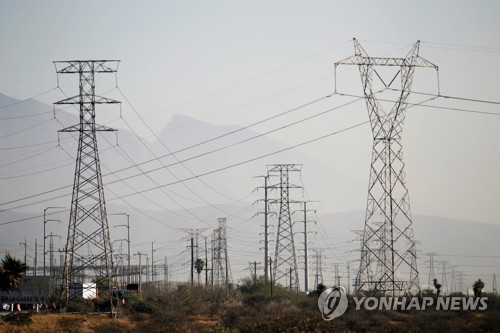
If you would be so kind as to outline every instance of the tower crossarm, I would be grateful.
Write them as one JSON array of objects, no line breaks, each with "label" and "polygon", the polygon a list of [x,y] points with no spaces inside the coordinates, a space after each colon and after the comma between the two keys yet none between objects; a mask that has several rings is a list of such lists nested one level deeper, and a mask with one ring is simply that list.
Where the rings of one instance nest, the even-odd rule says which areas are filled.
[{"label": "tower crossarm", "polygon": [[426,67],[438,70],[438,66],[418,55],[420,45],[420,41],[416,42],[406,57],[402,58],[376,57],[370,57],[355,38],[353,39],[355,51],[355,55],[336,62],[335,62],[334,66],[343,65],[375,66],[411,67]]},{"label": "tower crossarm", "polygon": [[363,56],[358,54],[347,58],[337,62],[335,62],[334,66],[343,65],[349,65],[372,66],[382,66],[405,67],[424,67],[433,68],[438,70],[438,66],[421,57],[417,56],[413,56],[409,58],[396,58],[374,57]]},{"label": "tower crossarm", "polygon": [[113,73],[117,72],[120,60],[74,60],[70,61],[53,61],[54,65],[58,74],[90,73]]},{"label": "tower crossarm", "polygon": [[83,99],[79,96],[75,96],[53,103],[56,105],[62,105],[83,104],[120,104],[121,102],[116,100],[105,97],[97,96],[93,96],[94,100],[87,100]]}]

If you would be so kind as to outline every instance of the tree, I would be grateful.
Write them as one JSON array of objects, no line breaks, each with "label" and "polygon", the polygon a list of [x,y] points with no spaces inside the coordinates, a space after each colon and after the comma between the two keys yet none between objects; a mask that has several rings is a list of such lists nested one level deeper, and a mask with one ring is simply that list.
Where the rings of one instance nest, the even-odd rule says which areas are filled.
[{"label": "tree", "polygon": [[13,257],[8,254],[7,253],[3,259],[2,259],[0,267],[0,290],[5,292],[9,292],[14,290],[18,288],[21,282],[22,276],[27,271],[27,267],[25,263]]},{"label": "tree", "polygon": [[434,279],[434,285],[436,289],[436,293],[437,297],[439,297],[441,290],[442,285],[438,283],[437,279]]},{"label": "tree", "polygon": [[480,279],[476,280],[473,285],[474,296],[476,297],[480,297],[482,292],[482,290],[484,287],[484,282]]},{"label": "tree", "polygon": [[194,267],[195,268],[198,275],[198,285],[200,281],[200,275],[204,268],[204,264],[205,264],[204,260],[203,260],[199,258],[195,260]]}]

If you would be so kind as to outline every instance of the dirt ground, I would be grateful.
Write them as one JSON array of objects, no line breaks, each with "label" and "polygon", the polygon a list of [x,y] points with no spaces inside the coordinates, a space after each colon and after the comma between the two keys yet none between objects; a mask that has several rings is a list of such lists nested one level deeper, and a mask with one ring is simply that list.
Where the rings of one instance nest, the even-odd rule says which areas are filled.
[{"label": "dirt ground", "polygon": [[[91,333],[95,332],[95,328],[105,323],[110,321],[109,317],[104,314],[91,314],[87,315],[81,314],[55,314],[50,313],[46,314],[33,314],[31,318],[33,322],[28,325],[18,325],[7,323],[0,319],[0,332],[17,333],[49,332],[54,333],[72,332]],[[133,328],[134,324],[126,317],[116,319],[119,323],[127,327]]]}]

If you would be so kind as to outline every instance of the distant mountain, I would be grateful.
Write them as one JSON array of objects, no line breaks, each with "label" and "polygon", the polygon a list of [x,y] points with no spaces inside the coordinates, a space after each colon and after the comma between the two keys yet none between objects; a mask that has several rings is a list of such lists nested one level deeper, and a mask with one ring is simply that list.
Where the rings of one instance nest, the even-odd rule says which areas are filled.
[{"label": "distant mountain", "polygon": [[[174,200],[164,203],[173,210],[180,207],[172,201],[179,201],[183,207],[193,207],[207,204],[205,197],[213,203],[227,203],[248,196],[260,183],[252,177],[267,173],[266,164],[291,163],[303,165],[302,177],[292,177],[291,181],[305,187],[312,199],[326,198],[335,203],[335,207],[326,206],[326,211],[359,209],[359,203],[365,200],[364,185],[304,153],[248,129],[237,126],[219,126],[175,114],[155,141],[141,140],[129,131],[120,129],[118,133],[118,146],[114,135],[107,133],[98,135],[99,152],[104,175],[127,168],[127,170],[116,175],[105,177],[109,198],[152,188],[161,184],[172,184],[161,191],[173,191]],[[25,117],[0,121],[0,130],[4,133],[0,142],[2,190],[0,194],[1,203],[26,196],[73,184],[74,162],[70,159],[76,156],[77,134],[63,133],[58,136],[57,130],[78,123],[76,113],[59,110],[53,111],[53,107],[32,100],[21,102],[0,94],[0,107],[15,104],[4,109],[2,118]],[[127,202],[149,209],[162,209],[139,196],[127,196]],[[59,200],[30,205],[29,210],[40,210],[46,205],[62,205]],[[351,188],[348,196],[339,191],[330,191],[334,188]],[[152,161],[136,168],[131,166],[145,161]],[[297,191],[297,200],[302,199],[302,194]],[[141,173],[147,173],[139,177],[129,177]],[[38,200],[54,197],[54,193]],[[70,193],[66,191],[56,192],[61,195]],[[199,174],[208,174],[197,180]],[[127,178],[125,186],[121,180]]]},{"label": "distant mountain", "polygon": [[[261,217],[252,217],[263,207],[251,204],[262,197],[262,191],[253,192],[255,188],[263,185],[262,179],[253,177],[266,174],[266,165],[278,163],[303,164],[301,177],[292,174],[291,182],[305,189],[291,190],[291,198],[295,200],[322,200],[313,204],[320,218],[317,226],[311,225],[311,247],[325,248],[325,280],[331,280],[334,263],[342,263],[341,271],[345,272],[345,263],[350,261],[355,268],[359,245],[352,230],[363,230],[366,185],[302,152],[249,129],[234,125],[220,126],[175,114],[154,141],[138,139],[134,133],[120,128],[118,146],[115,138],[108,133],[98,136],[99,149],[107,202],[108,213],[126,213],[130,215],[132,246],[137,250],[149,247],[154,240],[159,248],[158,256],[179,256],[185,249],[183,228],[206,228],[204,235],[209,236],[219,217],[227,217],[231,264],[236,278],[245,274],[249,260],[261,259]],[[54,115],[53,107],[31,100],[22,102],[0,94],[0,203],[0,251],[10,250],[20,256],[19,242],[28,239],[30,251],[34,251],[34,239],[38,238],[39,254],[43,238],[43,210],[50,206],[69,207],[70,203],[77,143],[77,136],[66,133],[60,136],[59,148],[57,130],[78,123],[77,113],[57,109]],[[500,226],[431,216],[415,215],[413,221],[418,244],[421,270],[426,275],[425,252],[437,252],[444,256],[438,258],[459,266],[457,270],[465,271],[468,282],[478,276],[490,282],[493,272],[500,273],[495,265],[500,249]],[[66,234],[69,212],[48,215],[52,221],[46,225],[47,231],[59,236],[55,238],[55,248],[63,248]],[[110,216],[111,234],[115,240],[126,238],[125,228],[112,227],[124,224],[123,216]],[[296,233],[297,249],[302,249],[302,234]],[[17,200],[31,195],[37,195],[27,200]],[[294,228],[300,228],[297,221]]]}]

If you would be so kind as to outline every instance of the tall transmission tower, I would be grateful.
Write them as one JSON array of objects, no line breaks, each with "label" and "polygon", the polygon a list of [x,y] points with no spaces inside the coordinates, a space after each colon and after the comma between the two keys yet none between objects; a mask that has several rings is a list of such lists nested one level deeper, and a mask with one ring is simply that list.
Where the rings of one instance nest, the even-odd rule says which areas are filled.
[{"label": "tall transmission tower", "polygon": [[448,286],[447,267],[447,263],[446,261],[442,261],[441,264],[441,280],[442,290],[447,294],[449,293]]},{"label": "tall transmission tower", "polygon": [[218,228],[215,229],[213,233],[213,284],[219,286],[224,286],[227,290],[231,282],[232,278],[227,248],[226,227],[226,218],[218,218]]},{"label": "tall transmission tower", "polygon": [[431,289],[431,291],[434,287],[434,279],[436,278],[435,273],[435,265],[434,256],[437,254],[434,252],[430,252],[432,253],[426,253],[427,256],[429,256],[429,260],[427,261],[429,265],[428,268],[429,272],[428,277],[428,289]]},{"label": "tall transmission tower", "polygon": [[[95,123],[95,104],[115,104],[120,102],[107,98],[95,95],[95,73],[117,73],[119,60],[77,60],[75,61],[58,61],[54,62],[57,74],[79,74],[79,95],[53,103],[57,105],[79,105],[79,113],[80,123],[64,129],[58,132],[79,132],[79,137],[67,240],[62,283],[61,304],[64,307],[75,298],[81,298],[83,293],[95,292],[91,282],[95,282],[99,290],[99,298],[109,298],[112,316],[116,314],[118,304],[115,300],[111,291],[113,282],[113,258],[105,203],[104,190],[97,145],[96,132],[101,131],[115,131],[115,130]],[[75,288],[82,291],[75,292]]]},{"label": "tall transmission tower", "polygon": [[[278,164],[274,165],[268,165],[268,174],[274,174],[279,173],[280,183],[268,187],[280,190],[280,197],[277,201],[279,205],[278,223],[275,256],[273,271],[274,281],[283,283],[283,285],[287,285],[287,278],[291,290],[298,290],[299,286],[299,281],[298,268],[294,240],[294,234],[292,226],[290,204],[299,202],[290,200],[290,195],[289,190],[292,188],[300,188],[300,186],[293,185],[289,182],[290,172],[300,172],[302,166],[297,164]],[[292,269],[291,278],[290,277],[290,268]]]},{"label": "tall transmission tower", "polygon": [[314,258],[315,256],[315,275],[314,273],[315,279],[314,286],[316,290],[318,289],[318,285],[323,283],[322,264],[322,257],[323,253],[322,249],[317,249],[316,248]]},{"label": "tall transmission tower", "polygon": [[456,292],[456,271],[455,273],[456,268],[455,266],[451,266],[451,276],[449,292],[451,294]]},{"label": "tall transmission tower", "polygon": [[[355,38],[354,41],[355,55],[335,63],[335,72],[338,65],[356,65],[359,69],[373,136],[373,148],[370,172],[368,196],[358,281],[360,291],[379,291],[389,294],[416,294],[420,289],[417,264],[417,260],[408,193],[405,178],[402,144],[402,135],[408,99],[416,67],[426,67],[438,69],[436,65],[418,56],[420,41],[416,43],[405,58],[370,57]],[[379,78],[387,91],[400,75],[400,86],[397,100],[388,113],[382,107],[373,90],[373,74]],[[376,69],[389,66],[397,68],[397,72],[387,85]]]}]

